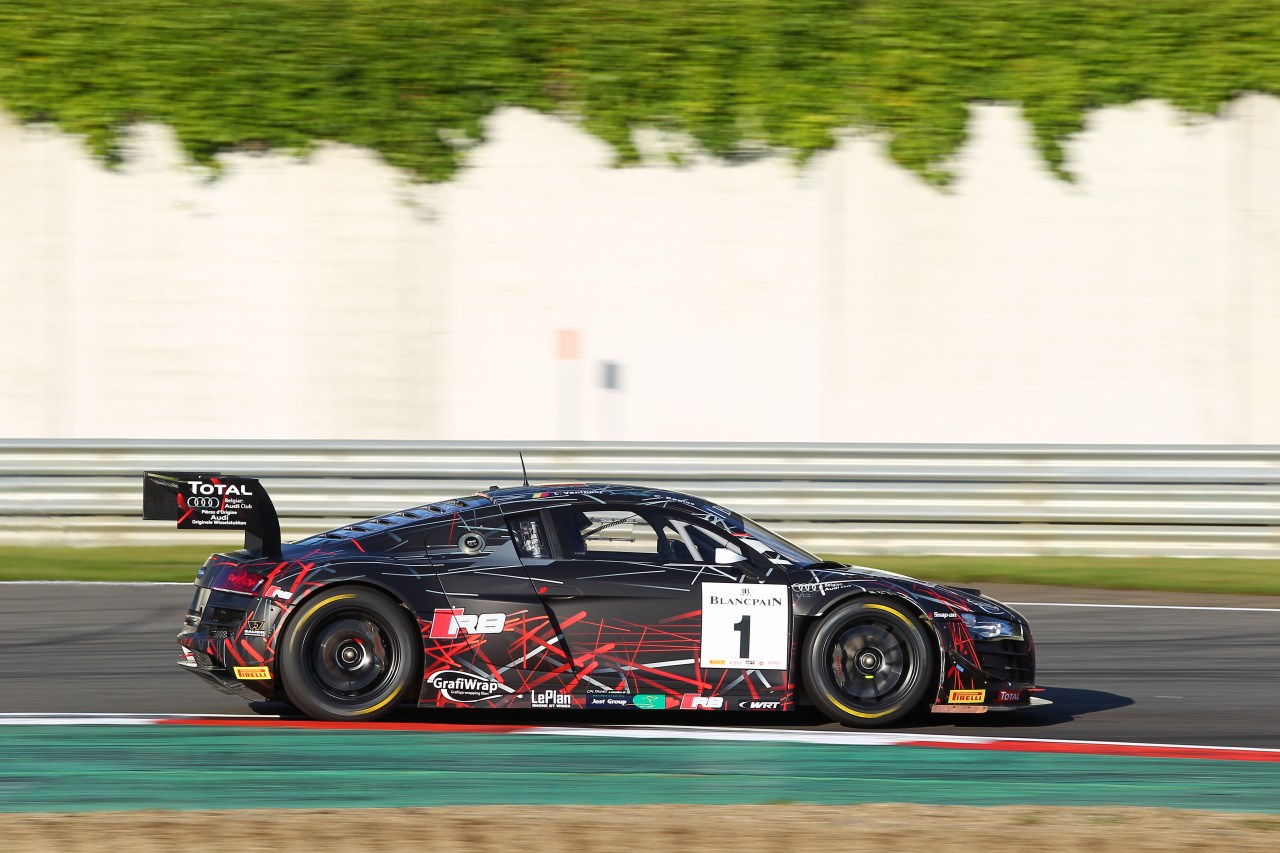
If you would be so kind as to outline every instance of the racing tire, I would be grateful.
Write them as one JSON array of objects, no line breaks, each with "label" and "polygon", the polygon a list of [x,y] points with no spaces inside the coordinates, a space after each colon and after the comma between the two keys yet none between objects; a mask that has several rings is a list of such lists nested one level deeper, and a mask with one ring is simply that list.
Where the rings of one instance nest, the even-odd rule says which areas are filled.
[{"label": "racing tire", "polygon": [[935,685],[937,649],[933,635],[910,610],[888,598],[876,600],[858,599],[832,609],[810,632],[802,657],[803,675],[810,699],[830,719],[850,727],[875,727],[895,722],[917,710]]},{"label": "racing tire", "polygon": [[410,626],[404,610],[384,594],[362,587],[340,587],[317,592],[299,607],[286,626],[278,657],[281,682],[289,701],[310,718],[332,721],[372,721],[392,712],[401,701],[417,699],[408,688],[421,677],[421,638]]}]

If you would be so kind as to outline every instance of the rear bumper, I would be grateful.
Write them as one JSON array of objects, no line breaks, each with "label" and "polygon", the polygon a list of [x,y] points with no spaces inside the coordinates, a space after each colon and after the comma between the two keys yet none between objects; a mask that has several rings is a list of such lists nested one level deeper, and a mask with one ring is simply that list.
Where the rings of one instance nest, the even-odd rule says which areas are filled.
[{"label": "rear bumper", "polygon": [[265,697],[261,694],[235,678],[228,670],[212,663],[202,666],[197,660],[197,655],[211,661],[207,655],[193,652],[189,649],[182,647],[182,654],[177,662],[179,667],[199,677],[221,692],[254,701]]},{"label": "rear bumper", "polygon": [[267,640],[267,620],[277,616],[270,603],[247,595],[224,592],[198,587],[177,639],[180,649],[179,666],[202,678],[222,692],[254,700],[279,698],[274,676],[274,656]]}]

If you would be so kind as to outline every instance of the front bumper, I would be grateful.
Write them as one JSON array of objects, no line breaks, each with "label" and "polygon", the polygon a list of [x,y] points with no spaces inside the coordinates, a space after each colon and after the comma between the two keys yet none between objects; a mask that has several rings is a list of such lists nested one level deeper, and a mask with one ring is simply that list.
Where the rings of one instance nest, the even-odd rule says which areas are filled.
[{"label": "front bumper", "polygon": [[950,636],[949,647],[944,649],[944,660],[938,692],[930,709],[933,713],[958,714],[979,714],[994,711],[1017,710],[1048,703],[1034,696],[1042,690],[1035,686],[1035,654],[1033,638],[1025,621],[1019,619],[1019,636],[990,639],[974,638],[957,618],[944,624]]},{"label": "front bumper", "polygon": [[930,705],[931,713],[956,714],[979,714],[996,711],[1010,711],[1051,704],[1050,701],[1034,695],[1043,689],[1026,685],[1004,685],[979,689],[961,690],[950,690],[947,695],[938,698],[948,700]]}]

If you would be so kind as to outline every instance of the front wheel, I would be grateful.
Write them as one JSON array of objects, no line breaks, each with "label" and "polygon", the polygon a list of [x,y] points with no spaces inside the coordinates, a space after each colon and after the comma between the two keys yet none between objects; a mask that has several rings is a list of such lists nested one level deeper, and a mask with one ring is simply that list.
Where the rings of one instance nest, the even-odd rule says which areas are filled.
[{"label": "front wheel", "polygon": [[855,727],[886,725],[912,713],[922,703],[936,676],[936,645],[925,627],[903,606],[891,600],[875,601],[859,599],[840,606],[825,616],[811,632],[803,655],[803,673],[810,698],[831,720]]},{"label": "front wheel", "polygon": [[280,678],[289,700],[311,718],[334,721],[373,720],[385,715],[408,697],[406,689],[419,668],[420,640],[410,629],[402,608],[381,593],[359,587],[343,587],[320,591],[301,605],[286,627],[279,654]]}]

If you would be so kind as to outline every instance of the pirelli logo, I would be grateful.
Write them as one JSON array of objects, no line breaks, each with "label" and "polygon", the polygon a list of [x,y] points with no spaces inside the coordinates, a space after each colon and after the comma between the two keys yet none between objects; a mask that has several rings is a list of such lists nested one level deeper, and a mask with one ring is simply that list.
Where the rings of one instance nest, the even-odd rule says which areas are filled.
[{"label": "pirelli logo", "polygon": [[950,690],[948,700],[952,704],[980,704],[984,702],[985,698],[985,690]]},{"label": "pirelli logo", "polygon": [[271,680],[271,675],[268,667],[261,666],[255,667],[234,667],[233,670],[235,677],[242,680]]}]

